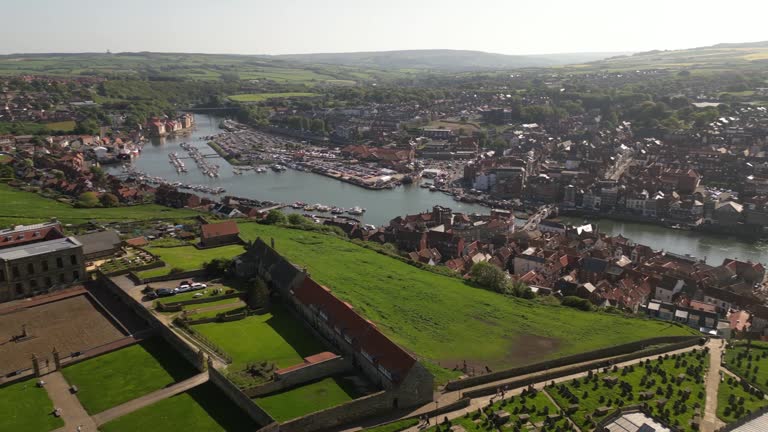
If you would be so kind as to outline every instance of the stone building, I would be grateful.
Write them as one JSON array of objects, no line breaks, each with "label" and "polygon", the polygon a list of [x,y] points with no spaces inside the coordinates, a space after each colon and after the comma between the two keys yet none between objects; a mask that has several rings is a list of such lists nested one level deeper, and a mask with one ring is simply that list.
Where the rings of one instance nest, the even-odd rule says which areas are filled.
[{"label": "stone building", "polygon": [[18,246],[0,250],[0,302],[8,301],[42,293],[85,279],[85,262],[82,244],[72,237],[58,239]]}]

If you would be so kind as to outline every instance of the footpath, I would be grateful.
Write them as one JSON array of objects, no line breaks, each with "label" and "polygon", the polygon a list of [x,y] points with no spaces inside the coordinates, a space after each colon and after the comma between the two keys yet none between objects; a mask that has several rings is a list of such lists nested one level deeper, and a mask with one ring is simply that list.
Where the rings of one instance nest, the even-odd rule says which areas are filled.
[{"label": "footpath", "polygon": [[97,432],[97,425],[84,409],[76,395],[70,392],[70,387],[61,373],[57,371],[41,377],[45,384],[45,388],[55,408],[60,410],[61,418],[65,421],[65,426],[56,431],[77,431],[79,426],[81,431],[86,432]]}]

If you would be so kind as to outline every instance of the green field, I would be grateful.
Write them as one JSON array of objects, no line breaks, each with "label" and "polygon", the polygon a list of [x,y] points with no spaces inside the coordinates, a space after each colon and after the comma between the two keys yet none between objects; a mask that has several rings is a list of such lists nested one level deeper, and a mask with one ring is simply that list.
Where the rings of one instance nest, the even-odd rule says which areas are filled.
[{"label": "green field", "polygon": [[299,92],[287,92],[285,93],[269,93],[247,94],[241,94],[229,96],[228,98],[234,101],[243,102],[259,102],[275,98],[291,98],[308,97],[317,96],[317,93]]},{"label": "green field", "polygon": [[62,372],[70,385],[75,385],[80,389],[77,395],[84,408],[91,414],[95,414],[188,378],[198,373],[189,363],[158,337],[64,368]]},{"label": "green field", "polygon": [[752,387],[748,384],[727,374],[724,379],[720,384],[718,388],[718,397],[717,416],[726,423],[732,422],[737,420],[768,405],[768,400],[766,400],[763,392]]},{"label": "green field", "polygon": [[152,247],[151,245],[145,248],[145,249],[158,257],[167,264],[165,267],[156,268],[139,272],[138,276],[142,278],[146,278],[168,274],[171,269],[178,268],[186,271],[191,270],[201,269],[204,263],[212,260],[216,258],[231,258],[242,253],[244,249],[242,245],[230,245],[207,249],[198,249],[193,246],[188,246],[168,248],[164,247]]},{"label": "green field", "polygon": [[55,131],[61,131],[70,132],[74,129],[76,125],[76,121],[62,121],[60,122],[46,123],[45,126],[48,130]]},{"label": "green field", "polygon": [[726,367],[736,374],[747,380],[765,392],[768,392],[768,344],[756,342],[752,342],[750,350],[744,342],[737,342],[727,348],[724,359]]},{"label": "green field", "polygon": [[305,357],[326,351],[324,347],[304,329],[301,323],[294,318],[287,310],[278,305],[273,305],[269,314],[250,316],[242,320],[220,323],[209,323],[192,326],[198,331],[220,347],[233,358],[233,364],[229,367],[234,370],[242,370],[248,362],[267,361],[275,363],[278,368],[282,368],[302,363]]},{"label": "green field", "polygon": [[[353,305],[358,312],[375,322],[388,336],[422,359],[451,368],[465,361],[479,369],[487,365],[494,370],[522,365],[553,358],[664,335],[694,335],[695,330],[666,322],[632,318],[597,312],[583,312],[564,307],[544,305],[525,300],[503,296],[489,291],[470,287],[458,279],[434,274],[337,238],[316,233],[244,222],[240,227],[242,238],[252,240],[259,236],[266,239],[275,238],[276,250],[298,265],[306,266],[314,279],[332,289],[337,296]],[[432,366],[438,381],[444,381],[457,374]]]},{"label": "green field", "polygon": [[0,430],[5,431],[30,432],[47,432],[64,426],[63,420],[52,415],[53,406],[45,389],[36,387],[36,379],[30,379],[9,385],[0,387]]},{"label": "green field", "polygon": [[411,427],[415,426],[419,424],[419,420],[412,418],[410,419],[402,420],[393,422],[378,426],[364,429],[365,432],[398,432]]},{"label": "green field", "polygon": [[[610,412],[619,407],[644,403],[639,394],[647,391],[652,393],[651,399],[646,400],[654,416],[684,431],[693,431],[689,423],[692,419],[696,408],[703,408],[705,404],[705,389],[704,378],[709,362],[708,354],[703,349],[651,360],[643,363],[575,379],[546,389],[562,409],[566,410],[572,405],[577,405],[577,411],[569,415],[573,421],[584,430],[594,430],[593,423],[605,416],[597,413],[599,407],[608,407]],[[603,381],[607,377],[617,378],[618,382],[614,384]],[[658,404],[658,400],[667,400],[663,406]],[[690,390],[689,394],[685,395],[685,390]],[[622,387],[623,383],[629,387]]]},{"label": "green field", "polygon": [[81,224],[90,221],[133,221],[163,219],[183,220],[192,218],[200,213],[190,210],[174,209],[152,204],[126,207],[83,209],[75,208],[68,204],[46,198],[34,193],[19,190],[4,184],[0,184],[0,201],[2,205],[0,212],[0,228],[16,224],[30,224],[48,220],[53,217],[57,217],[62,223]]},{"label": "green field", "polygon": [[355,392],[354,388],[340,378],[330,377],[318,381],[282,392],[254,399],[255,403],[267,412],[278,422],[282,422],[303,416],[311,413],[342,404],[361,396]]},{"label": "green field", "polygon": [[102,432],[166,431],[205,432],[225,431],[230,432],[250,432],[260,429],[257,424],[234,404],[211,383],[205,383],[188,391],[143,408],[100,426]]}]

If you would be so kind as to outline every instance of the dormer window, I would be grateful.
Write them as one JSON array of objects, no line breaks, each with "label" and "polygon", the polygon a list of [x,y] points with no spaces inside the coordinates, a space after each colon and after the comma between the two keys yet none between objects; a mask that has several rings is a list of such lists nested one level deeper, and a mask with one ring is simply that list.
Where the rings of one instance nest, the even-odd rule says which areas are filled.
[{"label": "dormer window", "polygon": [[325,321],[328,321],[328,317],[327,314],[323,311],[321,309],[318,313],[321,318]]}]

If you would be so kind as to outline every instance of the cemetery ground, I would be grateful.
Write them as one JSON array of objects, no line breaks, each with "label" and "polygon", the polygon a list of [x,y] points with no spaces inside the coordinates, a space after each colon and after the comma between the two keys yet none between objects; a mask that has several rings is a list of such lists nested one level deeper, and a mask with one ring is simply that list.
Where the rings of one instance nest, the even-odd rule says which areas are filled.
[{"label": "cemetery ground", "polygon": [[253,240],[260,237],[268,243],[274,237],[276,250],[296,265],[306,266],[312,278],[331,289],[339,298],[352,304],[359,313],[372,321],[392,340],[416,355],[434,374],[438,384],[458,376],[459,372],[450,370],[464,362],[480,371],[486,366],[494,370],[504,369],[659,336],[692,335],[697,333],[688,327],[671,323],[596,312],[584,312],[561,306],[552,306],[506,296],[468,285],[463,280],[433,273],[336,237],[307,231],[254,223],[240,223],[239,227],[243,240]]},{"label": "cemetery ground", "polygon": [[234,432],[243,432],[257,430],[260,425],[256,425],[248,416],[233,403],[211,383],[205,383],[185,392],[163,400],[106,423],[99,427],[102,432],[162,431],[209,432],[221,431]]},{"label": "cemetery ground", "polygon": [[329,377],[291,389],[262,397],[255,398],[254,402],[267,412],[279,423],[321,410],[339,405],[364,395],[359,390],[356,385],[346,377]]},{"label": "cemetery ground", "polygon": [[190,364],[159,337],[154,337],[122,349],[66,367],[61,371],[69,384],[77,386],[79,390],[77,396],[83,406],[89,414],[93,415],[188,378],[198,373]]},{"label": "cemetery ground", "polygon": [[[467,412],[464,416],[453,419],[446,423],[444,417],[438,416],[439,426],[434,426],[428,429],[427,432],[436,432],[440,430],[446,430],[452,425],[458,425],[468,432],[484,432],[490,430],[521,431],[532,430],[540,430],[544,427],[553,428],[545,430],[554,430],[559,427],[563,430],[569,430],[570,424],[568,420],[544,392],[532,388],[524,390],[521,394],[513,396],[506,396],[500,400],[475,411]],[[429,419],[434,422],[434,417]],[[390,429],[394,431],[401,429]]]},{"label": "cemetery ground", "polygon": [[726,423],[732,422],[737,420],[768,405],[768,401],[762,391],[745,381],[726,373],[718,388],[718,401],[717,416]]},{"label": "cemetery ground", "polygon": [[752,341],[750,345],[745,341],[736,341],[729,344],[726,351],[725,358],[725,366],[734,373],[745,379],[760,389],[764,392],[768,392],[768,343]]},{"label": "cemetery ground", "polygon": [[609,413],[622,406],[643,405],[656,417],[671,425],[678,427],[683,431],[694,431],[691,421],[696,417],[702,418],[705,404],[705,387],[704,378],[709,365],[708,348],[677,354],[660,356],[654,360],[646,360],[634,365],[618,368],[603,369],[600,373],[589,373],[584,377],[547,387],[546,391],[583,431],[594,430],[594,425]]},{"label": "cemetery ground", "polygon": [[64,426],[63,420],[52,415],[53,405],[45,389],[36,386],[36,379],[33,378],[0,387],[0,430],[5,431],[28,432],[47,432]]},{"label": "cemetery ground", "polygon": [[227,368],[231,371],[241,371],[250,363],[270,362],[278,369],[302,363],[304,358],[326,350],[285,307],[278,303],[272,305],[267,313],[259,315],[252,315],[240,320],[225,322],[215,322],[191,326],[206,338],[217,345],[233,359],[233,363]]}]

